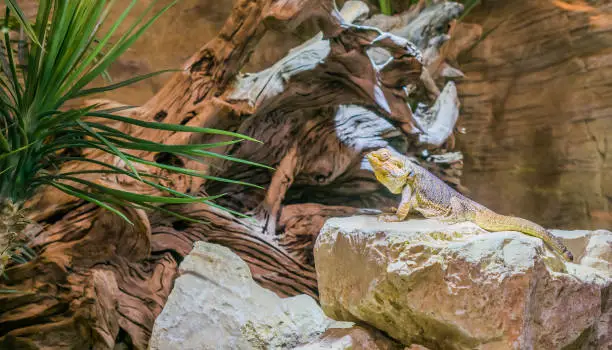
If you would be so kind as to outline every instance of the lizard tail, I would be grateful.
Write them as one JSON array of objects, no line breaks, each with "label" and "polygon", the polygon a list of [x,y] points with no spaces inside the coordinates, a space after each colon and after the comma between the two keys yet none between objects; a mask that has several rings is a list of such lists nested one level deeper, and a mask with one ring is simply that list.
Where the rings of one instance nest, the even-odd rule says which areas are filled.
[{"label": "lizard tail", "polygon": [[561,241],[544,228],[530,221],[520,218],[509,216],[500,215],[491,211],[477,215],[476,214],[475,222],[476,224],[486,230],[494,232],[503,231],[516,231],[542,239],[545,243],[562,256],[569,261],[573,261],[573,256]]}]

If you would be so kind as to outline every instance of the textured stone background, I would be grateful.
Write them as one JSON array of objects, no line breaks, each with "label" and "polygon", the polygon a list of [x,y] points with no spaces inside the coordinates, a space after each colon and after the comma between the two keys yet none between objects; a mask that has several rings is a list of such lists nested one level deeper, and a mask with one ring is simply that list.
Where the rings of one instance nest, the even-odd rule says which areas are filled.
[{"label": "textured stone background", "polygon": [[592,9],[583,2],[574,2],[572,6],[560,1],[517,1],[486,1],[472,12],[468,20],[483,25],[484,31],[499,26],[480,45],[459,61],[467,77],[458,87],[463,108],[460,124],[467,128],[467,134],[461,136],[459,146],[466,155],[464,184],[473,191],[471,196],[494,210],[533,219],[549,227],[568,228],[612,228],[612,35],[612,17],[606,4]]}]

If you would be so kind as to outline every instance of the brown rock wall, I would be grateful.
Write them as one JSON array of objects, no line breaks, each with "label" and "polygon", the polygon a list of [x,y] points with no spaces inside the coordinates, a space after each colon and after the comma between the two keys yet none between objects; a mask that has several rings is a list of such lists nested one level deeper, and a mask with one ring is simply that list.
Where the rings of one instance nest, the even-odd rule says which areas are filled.
[{"label": "brown rock wall", "polygon": [[459,147],[466,155],[463,183],[472,191],[471,197],[499,212],[529,218],[549,227],[570,228],[612,228],[612,82],[612,17],[609,13],[609,6],[590,7],[583,2],[539,1],[488,1],[473,11],[465,21],[483,24],[484,32],[497,28],[468,54],[460,56],[459,63],[467,78],[457,85],[463,109],[459,124],[468,132],[459,136]]}]

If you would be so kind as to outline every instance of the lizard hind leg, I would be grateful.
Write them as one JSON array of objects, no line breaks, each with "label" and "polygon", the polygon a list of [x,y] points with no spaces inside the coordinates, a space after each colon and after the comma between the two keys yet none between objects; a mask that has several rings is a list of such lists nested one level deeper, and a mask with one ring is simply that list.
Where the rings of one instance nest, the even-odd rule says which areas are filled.
[{"label": "lizard hind leg", "polygon": [[452,197],[450,200],[449,207],[447,212],[437,218],[439,221],[444,222],[449,224],[453,224],[465,221],[469,221],[468,215],[466,215],[467,208],[465,206],[461,201],[461,200],[456,197]]}]

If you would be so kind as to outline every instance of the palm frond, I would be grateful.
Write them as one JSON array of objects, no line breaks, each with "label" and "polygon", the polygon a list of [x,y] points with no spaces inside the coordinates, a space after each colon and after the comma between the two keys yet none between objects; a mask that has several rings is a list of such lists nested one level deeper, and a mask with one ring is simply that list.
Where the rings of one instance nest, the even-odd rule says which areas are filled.
[{"label": "palm frond", "polygon": [[[137,0],[122,2],[114,0],[66,1],[60,0],[39,0],[37,17],[32,23],[23,13],[16,0],[5,0],[7,6],[3,22],[3,39],[0,44],[0,199],[4,203],[23,203],[41,186],[51,186],[61,191],[109,210],[129,222],[120,207],[129,206],[151,209],[161,205],[200,202],[211,203],[220,196],[197,197],[181,193],[158,182],[161,176],[145,169],[157,170],[167,174],[176,173],[205,179],[258,187],[248,183],[215,177],[193,170],[148,161],[138,156],[136,152],[165,152],[181,157],[215,158],[257,166],[266,166],[214,152],[209,149],[244,141],[258,141],[247,136],[223,130],[153,122],[117,115],[120,109],[100,110],[98,105],[66,109],[65,102],[120,88],[169,71],[156,72],[100,87],[91,87],[93,80],[105,75],[108,68],[165,12],[178,1],[172,1],[158,11],[154,11],[157,2],[153,0],[146,10],[136,16],[131,16]],[[209,144],[167,145],[129,135],[100,121],[108,120],[150,129],[175,132],[202,133],[222,136],[228,140]],[[134,193],[104,186],[97,182],[87,180],[82,176],[92,174],[127,176],[154,190],[160,195],[149,195]],[[68,156],[63,150],[74,149],[94,149],[120,158],[125,166],[118,166],[83,157]],[[91,170],[60,172],[62,162],[89,162],[96,165]],[[102,26],[114,5],[119,3],[124,7],[116,20],[108,26]],[[125,22],[132,17],[136,17],[126,27]],[[14,260],[23,259],[18,255]]]},{"label": "palm frond", "polygon": [[381,12],[385,15],[390,16],[393,14],[392,6],[391,4],[391,0],[380,0],[379,3]]}]

